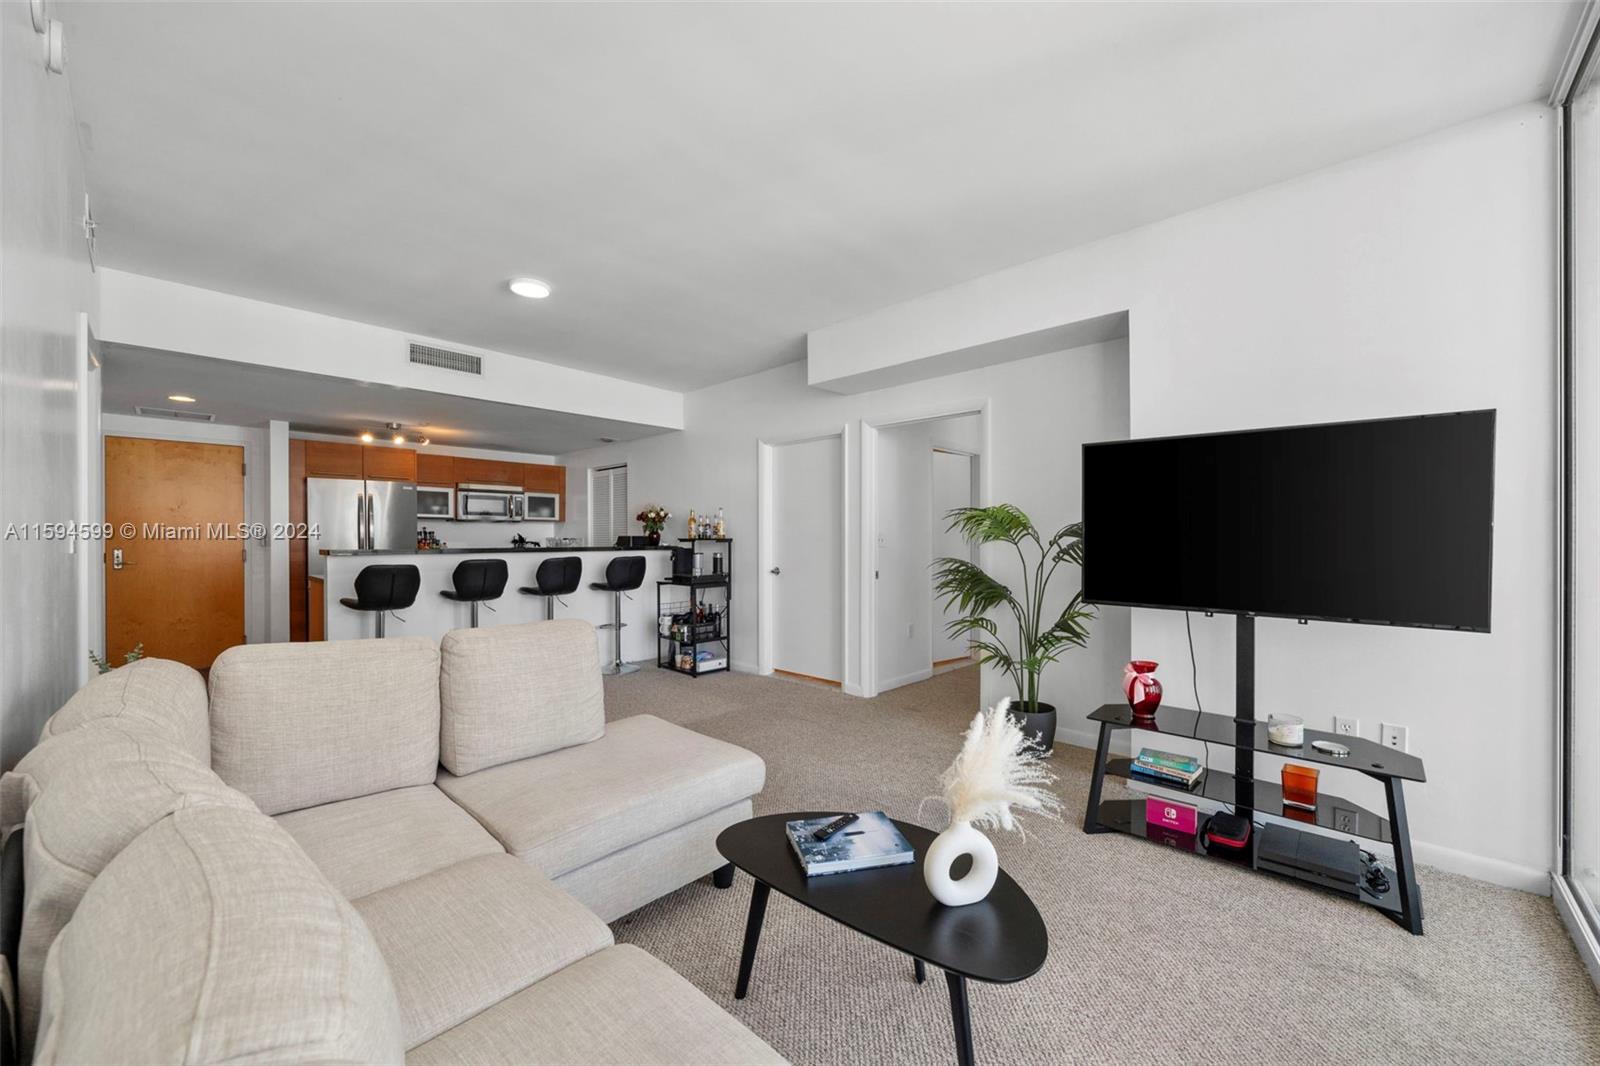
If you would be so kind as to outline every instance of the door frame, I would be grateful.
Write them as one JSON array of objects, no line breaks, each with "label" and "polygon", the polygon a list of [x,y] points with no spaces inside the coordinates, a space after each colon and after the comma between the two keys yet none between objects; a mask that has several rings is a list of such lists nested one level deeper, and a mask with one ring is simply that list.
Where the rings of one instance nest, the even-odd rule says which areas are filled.
[{"label": "door frame", "polygon": [[979,416],[979,439],[983,443],[978,458],[974,498],[979,506],[985,506],[990,491],[993,453],[991,401],[986,398],[976,403],[956,403],[911,414],[879,419],[860,419],[861,511],[859,554],[860,651],[861,665],[859,681],[860,695],[870,698],[879,694],[877,675],[877,618],[876,573],[872,565],[878,536],[878,485],[876,461],[880,431],[902,426],[970,415]]},{"label": "door frame", "polygon": [[840,442],[840,491],[838,515],[840,529],[842,562],[839,575],[841,614],[840,650],[841,690],[854,695],[849,669],[850,627],[849,623],[850,521],[849,475],[851,451],[848,428],[847,423],[832,431],[771,438],[757,438],[757,674],[770,677],[774,671],[774,628],[773,611],[774,589],[770,569],[773,564],[775,527],[773,516],[773,501],[776,485],[774,462],[776,448],[837,438]]},{"label": "door frame", "polygon": [[[271,520],[267,512],[271,502],[263,498],[268,483],[266,467],[267,430],[209,423],[171,423],[142,417],[108,414],[102,416],[98,445],[103,457],[105,437],[124,437],[239,446],[244,449],[244,520],[248,525],[265,527]],[[246,549],[244,595],[245,643],[252,644],[270,641],[270,621],[266,616],[270,540],[245,539],[241,544]],[[102,589],[101,615],[104,620],[104,598]],[[104,566],[104,551],[100,559]]]},{"label": "door frame", "polygon": [[[78,452],[77,458],[76,515],[81,525],[96,527],[104,522],[104,441],[101,431],[101,349],[91,317],[85,312],[79,312],[76,333]],[[67,542],[76,555],[78,647],[105,656],[105,587],[103,538],[78,538]],[[79,654],[76,683],[81,687],[90,680],[91,665],[86,655]]]}]

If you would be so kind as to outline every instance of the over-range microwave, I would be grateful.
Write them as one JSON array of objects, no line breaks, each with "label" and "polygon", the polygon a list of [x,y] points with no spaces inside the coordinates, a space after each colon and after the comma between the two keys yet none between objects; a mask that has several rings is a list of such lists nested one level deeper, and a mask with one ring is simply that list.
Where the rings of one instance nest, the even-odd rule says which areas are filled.
[{"label": "over-range microwave", "polygon": [[450,519],[454,517],[454,501],[456,490],[447,486],[425,486],[419,485],[416,490],[417,512],[419,518]]},{"label": "over-range microwave", "polygon": [[457,487],[455,519],[466,521],[519,521],[523,519],[524,493],[520,488],[512,486],[462,484]]},{"label": "over-range microwave", "polygon": [[530,521],[561,521],[560,504],[560,494],[551,492],[524,492],[523,517]]}]

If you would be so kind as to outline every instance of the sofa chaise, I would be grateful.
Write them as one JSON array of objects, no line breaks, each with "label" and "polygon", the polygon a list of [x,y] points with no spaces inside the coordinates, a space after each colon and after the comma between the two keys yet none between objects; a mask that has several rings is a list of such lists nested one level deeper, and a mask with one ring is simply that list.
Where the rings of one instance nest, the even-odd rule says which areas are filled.
[{"label": "sofa chaise", "polygon": [[766,771],[756,755],[646,715],[606,724],[595,634],[586,622],[563,620],[449,633],[437,646],[423,638],[238,646],[216,659],[207,686],[191,668],[157,659],[136,662],[93,680],[48,721],[39,744],[0,783],[0,824],[8,837],[20,829],[25,874],[16,994],[22,1051],[39,1063],[115,1062],[524,1063],[781,1063],[771,1049],[671,969],[638,948],[615,944],[606,923],[703,876],[724,871],[713,842],[721,829],[749,816]]}]

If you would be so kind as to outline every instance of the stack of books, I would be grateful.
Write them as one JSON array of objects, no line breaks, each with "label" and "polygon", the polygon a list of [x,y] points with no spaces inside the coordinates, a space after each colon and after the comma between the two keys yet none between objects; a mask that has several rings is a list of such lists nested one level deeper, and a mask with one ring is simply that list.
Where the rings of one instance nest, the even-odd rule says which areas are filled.
[{"label": "stack of books", "polygon": [[1141,750],[1130,768],[1136,778],[1182,789],[1192,789],[1204,772],[1204,767],[1196,758],[1146,748]]}]

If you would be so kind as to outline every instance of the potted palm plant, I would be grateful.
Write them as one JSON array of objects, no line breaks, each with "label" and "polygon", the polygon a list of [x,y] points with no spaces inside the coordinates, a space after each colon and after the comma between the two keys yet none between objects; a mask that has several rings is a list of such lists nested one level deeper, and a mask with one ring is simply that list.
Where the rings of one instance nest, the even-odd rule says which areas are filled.
[{"label": "potted palm plant", "polygon": [[[1086,624],[1095,617],[1093,608],[1086,605],[1077,590],[1059,614],[1046,614],[1045,595],[1052,578],[1063,563],[1081,567],[1083,559],[1082,523],[1069,524],[1045,540],[1022,509],[1006,503],[991,506],[959,508],[948,512],[949,528],[976,545],[1007,543],[1014,548],[1020,563],[1020,588],[1015,591],[970,560],[944,557],[934,561],[936,593],[943,597],[945,609],[961,612],[946,628],[952,636],[966,636],[982,663],[996,666],[1015,682],[1016,694],[1008,709],[1024,731],[1044,752],[1052,749],[1056,726],[1056,708],[1039,700],[1039,678],[1045,666],[1055,661],[1070,647],[1084,647],[1090,635]],[[1015,624],[1016,639],[1008,642],[1001,629],[1010,630]],[[1010,613],[1009,624],[1002,625],[1006,611]]]}]

